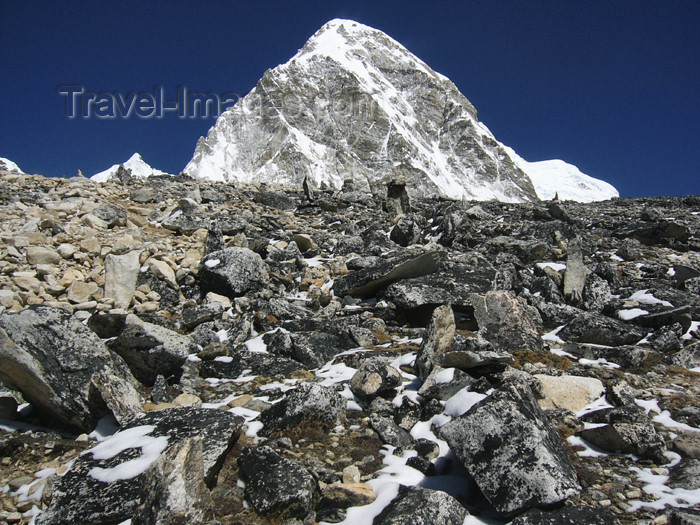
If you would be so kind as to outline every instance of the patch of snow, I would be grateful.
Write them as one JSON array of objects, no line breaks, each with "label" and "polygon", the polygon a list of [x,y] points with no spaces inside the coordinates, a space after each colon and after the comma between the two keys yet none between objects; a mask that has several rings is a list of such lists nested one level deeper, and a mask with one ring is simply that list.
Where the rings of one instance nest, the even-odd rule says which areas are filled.
[{"label": "patch of snow", "polygon": [[627,300],[630,301],[634,301],[640,304],[645,304],[649,305],[660,304],[669,307],[673,307],[673,304],[667,301],[661,300],[648,293],[648,289],[643,289],[645,290],[640,290],[631,295]]},{"label": "patch of snow", "polygon": [[109,483],[120,480],[133,478],[145,472],[151,464],[157,460],[162,452],[167,448],[168,440],[166,436],[153,437],[148,435],[156,428],[151,425],[143,425],[121,431],[86,452],[92,454],[94,459],[99,460],[111,459],[125,450],[132,448],[140,448],[143,453],[140,457],[126,461],[112,468],[95,467],[89,471],[88,475],[104,483]]},{"label": "patch of snow", "polygon": [[212,259],[205,261],[205,266],[209,268],[213,268],[217,266],[221,263],[220,259],[215,259]]},{"label": "patch of snow", "polygon": [[649,311],[637,308],[632,309],[620,310],[616,313],[620,319],[627,321],[641,316],[648,315]]},{"label": "patch of snow", "polygon": [[447,383],[451,382],[454,378],[455,368],[446,368],[437,373],[434,378],[435,383],[440,384]]},{"label": "patch of snow", "polygon": [[558,272],[561,271],[566,270],[567,267],[566,264],[554,262],[539,262],[541,263],[536,263],[536,266],[541,269],[543,269],[548,267]]},{"label": "patch of snow", "polygon": [[[544,341],[562,344],[566,344],[557,334],[567,325],[562,325],[551,331],[547,333],[542,336],[542,340]],[[572,357],[571,354],[567,354]]]}]

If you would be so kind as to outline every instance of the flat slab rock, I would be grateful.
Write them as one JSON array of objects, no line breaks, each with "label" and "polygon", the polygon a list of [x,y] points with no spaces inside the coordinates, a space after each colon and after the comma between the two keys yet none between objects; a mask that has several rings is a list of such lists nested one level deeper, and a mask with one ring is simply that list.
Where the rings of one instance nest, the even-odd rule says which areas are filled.
[{"label": "flat slab rock", "polygon": [[183,440],[198,437],[202,442],[202,455],[205,481],[210,484],[214,480],[226,453],[238,438],[244,419],[224,411],[182,407],[147,413],[133,418],[124,424],[121,432],[106,440],[77,458],[66,474],[54,478],[51,501],[48,509],[37,517],[36,525],[61,525],[69,523],[118,523],[132,517],[139,504],[149,470],[164,452]]},{"label": "flat slab rock", "polygon": [[372,525],[462,525],[468,513],[464,507],[452,496],[446,492],[414,486],[403,486],[399,487],[399,493],[391,502],[373,521]]},{"label": "flat slab rock", "polygon": [[518,516],[510,525],[617,525],[618,521],[610,511],[604,509],[582,506],[568,506],[557,510],[549,511],[544,511],[537,509],[532,509]]},{"label": "flat slab rock", "polygon": [[440,430],[440,434],[474,479],[483,493],[499,512],[509,515],[516,514],[532,507],[558,503],[576,495],[580,492],[575,470],[568,459],[561,440],[547,420],[530,389],[522,384],[508,383],[493,394],[475,405],[462,416],[443,426]]}]

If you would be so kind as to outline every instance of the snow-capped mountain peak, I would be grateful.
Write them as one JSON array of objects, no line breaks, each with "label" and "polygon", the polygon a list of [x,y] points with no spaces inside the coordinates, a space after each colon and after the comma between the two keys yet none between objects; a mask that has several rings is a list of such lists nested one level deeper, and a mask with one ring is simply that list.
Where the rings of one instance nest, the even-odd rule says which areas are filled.
[{"label": "snow-capped mountain peak", "polygon": [[147,178],[153,175],[168,175],[164,172],[153,168],[145,162],[139,153],[134,153],[127,161],[122,164],[115,164],[108,169],[91,176],[90,179],[97,182],[104,182],[113,178],[117,173],[120,167],[122,167],[130,172],[132,177],[143,179]]},{"label": "snow-capped mountain peak", "polygon": [[17,164],[9,159],[0,157],[0,170],[17,173],[20,174],[24,174]]},{"label": "snow-capped mountain peak", "polygon": [[256,181],[300,186],[305,177],[317,185],[338,188],[349,178],[371,190],[380,186],[383,181],[398,177],[406,180],[409,192],[459,199],[514,201],[536,200],[540,194],[529,173],[546,185],[539,163],[528,163],[508,151],[478,119],[476,110],[449,79],[433,70],[399,43],[380,31],[350,20],[335,19],[320,28],[289,61],[265,73],[254,89],[218,119],[205,138],[200,138],[193,156],[184,171],[195,178],[241,182]]}]

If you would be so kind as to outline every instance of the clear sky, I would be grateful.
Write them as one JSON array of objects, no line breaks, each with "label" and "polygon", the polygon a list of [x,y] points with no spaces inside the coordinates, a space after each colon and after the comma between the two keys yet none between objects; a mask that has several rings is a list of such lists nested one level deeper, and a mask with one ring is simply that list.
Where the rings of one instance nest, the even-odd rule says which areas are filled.
[{"label": "clear sky", "polygon": [[214,118],[178,118],[174,113],[158,118],[66,118],[67,96],[57,92],[60,85],[81,85],[86,92],[151,93],[161,85],[166,98],[174,99],[178,85],[190,91],[248,93],[266,70],[288,60],[323,23],[334,18],[350,18],[388,33],[438,72],[447,75],[473,104],[496,138],[530,161],[559,158],[578,166],[583,172],[614,184],[623,196],[683,195],[700,193],[700,1],[654,1],[638,0],[425,2],[421,1],[323,2],[208,1],[110,2],[4,0],[0,1],[0,156],[16,161],[24,171],[52,176],[73,176],[79,168],[88,176],[128,159],[137,150],[151,166],[172,173],[180,172],[191,158],[198,138],[214,124]]}]

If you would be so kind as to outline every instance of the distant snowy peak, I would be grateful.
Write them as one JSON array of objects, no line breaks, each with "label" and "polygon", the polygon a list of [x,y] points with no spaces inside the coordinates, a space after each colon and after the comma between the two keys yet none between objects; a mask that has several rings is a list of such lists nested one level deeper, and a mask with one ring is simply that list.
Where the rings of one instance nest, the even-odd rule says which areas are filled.
[{"label": "distant snowy peak", "polygon": [[22,174],[25,174],[19,167],[16,163],[6,158],[0,157],[0,170]]},{"label": "distant snowy peak", "polygon": [[569,200],[581,202],[590,202],[608,200],[619,196],[619,192],[610,184],[602,180],[594,178],[581,172],[576,166],[557,159],[535,162],[528,162],[518,155],[512,148],[505,146],[504,147],[513,160],[531,179],[539,198],[543,200],[551,200],[556,196],[561,200]]},{"label": "distant snowy peak", "polygon": [[[404,179],[410,192],[422,195],[438,195],[455,199],[497,200],[511,202],[537,200],[541,194],[537,184],[546,186],[549,181],[528,163],[508,151],[478,119],[476,109],[448,78],[434,71],[399,43],[380,31],[353,21],[336,19],[327,23],[287,62],[265,73],[254,89],[233,107],[221,115],[206,137],[199,140],[192,159],[183,171],[194,178],[224,181],[276,183],[297,186],[306,178],[318,186],[341,188],[345,179],[352,179],[370,191],[379,190],[383,182],[393,178]],[[577,178],[568,172],[561,180]]]},{"label": "distant snowy peak", "polygon": [[140,179],[145,179],[153,175],[167,175],[167,173],[153,168],[143,160],[140,154],[134,153],[127,161],[122,164],[115,164],[108,169],[91,176],[90,179],[97,182],[104,182],[113,179],[121,166],[130,172],[132,177]]}]

